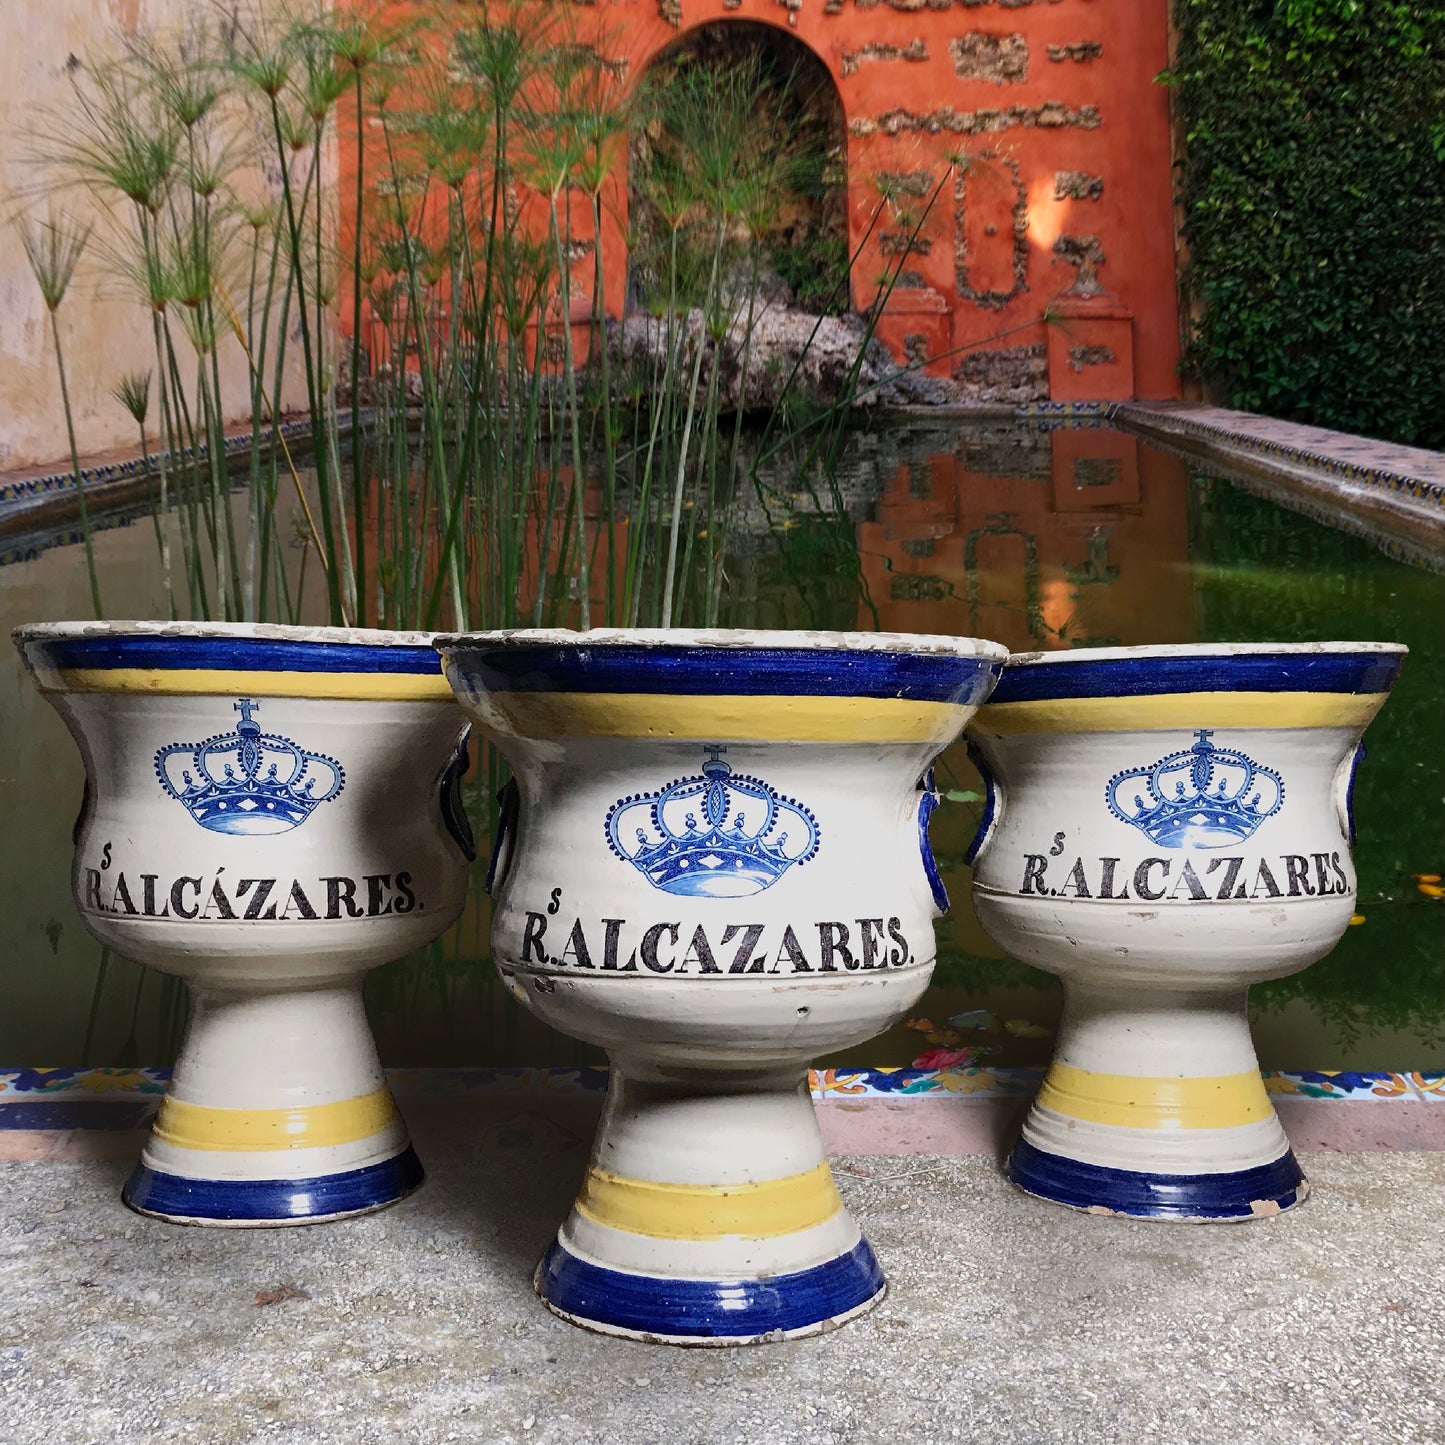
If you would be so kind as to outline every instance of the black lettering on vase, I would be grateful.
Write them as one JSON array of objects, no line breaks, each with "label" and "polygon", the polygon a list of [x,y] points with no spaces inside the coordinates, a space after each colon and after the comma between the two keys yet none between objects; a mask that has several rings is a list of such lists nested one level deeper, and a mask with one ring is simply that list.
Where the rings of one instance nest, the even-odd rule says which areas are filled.
[{"label": "black lettering on vase", "polygon": [[658,958],[658,944],[664,934],[669,934],[672,945],[676,947],[680,934],[680,922],[652,924],[644,933],[640,947],[641,959],[644,967],[655,973],[671,973],[675,966],[675,959],[669,959],[665,964]]},{"label": "black lettering on vase", "polygon": [[841,922],[819,922],[817,926],[819,936],[821,956],[820,967],[822,971],[837,971],[837,964],[833,961],[836,957],[842,959],[845,970],[857,970],[858,962],[849,947],[849,928]]},{"label": "black lettering on vase", "polygon": [[1121,860],[1115,857],[1101,858],[1100,899],[1123,900],[1130,897],[1127,885],[1117,894],[1113,892],[1116,868]]},{"label": "black lettering on vase", "polygon": [[572,925],[567,942],[560,957],[556,961],[561,967],[571,962],[577,967],[590,969],[594,967],[586,941],[581,919],[577,917]]},{"label": "black lettering on vase", "polygon": [[279,920],[285,921],[291,918],[293,907],[297,916],[307,920],[317,920],[318,914],[298,880],[293,879],[287,899],[279,914]]},{"label": "black lettering on vase", "polygon": [[778,973],[785,956],[791,962],[792,972],[813,971],[803,951],[792,926],[788,925],[785,929],[783,939],[776,957],[769,973]]},{"label": "black lettering on vase", "polygon": [[894,916],[887,919],[888,934],[895,946],[889,950],[888,962],[891,967],[902,967],[910,961],[911,953],[909,945],[901,930],[901,919]]},{"label": "black lettering on vase", "polygon": [[1190,901],[1206,901],[1209,896],[1193,867],[1191,859],[1185,858],[1182,870],[1168,896],[1171,900],[1179,897],[1181,888],[1187,888]]},{"label": "black lettering on vase", "polygon": [[521,950],[521,963],[525,964],[532,959],[535,949],[535,961],[544,965],[549,961],[542,939],[547,927],[547,917],[540,913],[527,911],[524,927]]},{"label": "black lettering on vase", "polygon": [[393,911],[398,914],[408,913],[421,906],[411,886],[412,878],[410,872],[400,871],[395,876],[395,886],[398,893],[393,905]]},{"label": "black lettering on vase", "polygon": [[115,912],[123,912],[128,915],[138,916],[139,912],[134,903],[123,872],[118,872],[116,876],[115,889],[110,911]]},{"label": "black lettering on vase", "polygon": [[741,940],[728,967],[728,973],[764,973],[766,958],[761,954],[753,956],[766,926],[762,924],[728,924],[722,935],[721,942],[724,947],[741,933]]},{"label": "black lettering on vase", "polygon": [[620,933],[625,921],[620,919],[604,919],[604,953],[602,967],[603,971],[636,971],[636,950],[631,953],[626,963],[619,967],[618,961]]},{"label": "black lettering on vase", "polygon": [[1218,901],[1233,898],[1242,898],[1246,896],[1242,884],[1237,894],[1233,890],[1244,860],[1242,855],[1211,858],[1204,874],[1207,878],[1223,865],[1225,871],[1216,896]]},{"label": "black lettering on vase", "polygon": [[1275,878],[1266,861],[1261,858],[1257,867],[1255,880],[1249,895],[1251,899],[1259,898],[1261,885],[1265,890],[1265,896],[1273,898],[1282,897],[1282,892]]},{"label": "black lettering on vase", "polygon": [[1046,855],[1026,854],[1024,876],[1019,892],[1024,895],[1035,892],[1040,896],[1047,896],[1047,890],[1044,879],[1047,862]]},{"label": "black lettering on vase", "polygon": [[[1133,886],[1136,897],[1145,901],[1159,901],[1165,898],[1167,891],[1163,883],[1168,879],[1171,869],[1171,861],[1163,858],[1147,858],[1136,867],[1133,877]],[[1160,886],[1156,889],[1150,880],[1150,870],[1157,867],[1162,870]]]},{"label": "black lettering on vase", "polygon": [[866,970],[886,967],[886,930],[883,918],[861,918],[856,920],[859,930],[859,945],[861,952],[861,968]]},{"label": "black lettering on vase", "polygon": [[[199,913],[199,902],[202,879],[196,877],[182,876],[173,882],[170,889],[170,909],[176,917],[189,920],[196,919]],[[185,903],[184,898],[188,886],[194,890],[196,901],[191,907]]]},{"label": "black lettering on vase", "polygon": [[335,920],[341,917],[343,907],[348,918],[359,918],[365,916],[365,910],[355,902],[355,881],[342,875],[322,878],[327,888],[327,896],[326,919]]},{"label": "black lettering on vase", "polygon": [[203,920],[215,917],[234,920],[237,916],[218,876],[214,880],[209,894],[199,916]]},{"label": "black lettering on vase", "polygon": [[167,905],[163,902],[158,913],[156,907],[156,884],[159,876],[155,874],[141,874],[142,888],[142,915],[146,917],[169,917],[169,910]]},{"label": "black lettering on vase", "polygon": [[687,949],[676,970],[679,974],[687,972],[689,963],[697,963],[702,973],[720,973],[721,970],[717,964],[704,928],[700,923],[695,928]]},{"label": "black lettering on vase", "polygon": [[364,875],[364,880],[367,886],[367,900],[366,915],[370,917],[389,916],[393,909],[387,895],[391,884],[391,874],[382,875]]},{"label": "black lettering on vase", "polygon": [[237,887],[237,902],[251,894],[243,915],[245,920],[255,921],[259,919],[274,920],[277,915],[277,906],[274,902],[262,912],[277,881],[273,878],[261,879],[244,878],[239,880]]},{"label": "black lettering on vase", "polygon": [[1315,890],[1310,883],[1308,875],[1309,868],[1308,861],[1304,855],[1283,855],[1283,860],[1286,871],[1288,893],[1289,897],[1314,896]]}]

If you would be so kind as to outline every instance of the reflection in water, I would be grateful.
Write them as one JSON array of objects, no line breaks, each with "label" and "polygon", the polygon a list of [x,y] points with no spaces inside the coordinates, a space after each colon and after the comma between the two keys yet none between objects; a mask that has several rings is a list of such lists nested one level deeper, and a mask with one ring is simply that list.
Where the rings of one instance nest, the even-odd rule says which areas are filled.
[{"label": "reflection in water", "polygon": [[[1371,730],[1358,807],[1362,924],[1321,964],[1253,992],[1258,1048],[1265,1068],[1440,1068],[1445,1017],[1445,903],[1421,893],[1410,875],[1445,872],[1445,578],[1387,559],[1366,542],[1279,508],[1227,483],[1190,479],[1181,463],[1106,428],[1082,427],[1046,432],[1003,424],[859,431],[836,475],[795,477],[779,469],[736,505],[727,553],[727,623],[756,627],[871,628],[987,636],[1018,650],[1171,642],[1354,639],[1404,640],[1413,650],[1397,690]],[[155,1063],[170,1059],[185,1018],[180,984],[103,954],[82,930],[68,896],[69,824],[80,796],[80,761],[57,716],[32,692],[10,652],[0,693],[0,797],[9,826],[0,837],[0,868],[10,884],[0,931],[0,1064]],[[961,745],[951,748],[938,769],[947,802],[933,815],[932,840],[954,908],[940,926],[936,981],[911,1020],[852,1053],[849,1063],[1043,1063],[1058,1014],[1057,981],[1003,957],[975,921],[964,854],[977,822],[980,784]],[[443,941],[370,977],[367,998],[384,1060],[395,1065],[565,1064],[597,1060],[596,1052],[546,1029],[505,994],[487,958],[488,915],[481,858],[465,916]],[[88,593],[76,546],[58,537],[50,548],[0,550],[0,623],[87,616]],[[156,616],[162,600],[149,525],[115,527],[95,539],[115,615]],[[481,837],[491,811],[486,770],[473,772],[468,804]]]}]

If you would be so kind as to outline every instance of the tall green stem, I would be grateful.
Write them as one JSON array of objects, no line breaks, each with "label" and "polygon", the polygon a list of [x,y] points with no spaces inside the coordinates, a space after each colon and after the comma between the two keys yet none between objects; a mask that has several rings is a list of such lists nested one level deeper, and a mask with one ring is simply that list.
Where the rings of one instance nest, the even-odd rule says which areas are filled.
[{"label": "tall green stem", "polygon": [[48,311],[56,357],[74,479],[76,489],[93,610],[96,619],[102,619],[104,614],[94,554],[84,480],[79,458],[71,404],[56,309],[52,308]]}]

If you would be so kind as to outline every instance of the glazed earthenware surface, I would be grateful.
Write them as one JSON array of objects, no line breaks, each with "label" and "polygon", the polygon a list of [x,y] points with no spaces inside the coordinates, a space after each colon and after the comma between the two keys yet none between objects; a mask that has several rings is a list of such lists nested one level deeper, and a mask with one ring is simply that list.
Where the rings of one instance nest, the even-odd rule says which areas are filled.
[{"label": "glazed earthenware surface", "polygon": [[1323,642],[1253,648],[1190,647],[1082,650],[1015,661],[971,726],[972,753],[986,780],[989,800],[973,853],[973,899],[981,924],[1010,956],[1057,974],[1065,986],[1054,1058],[1008,1162],[1009,1176],[1027,1191],[1069,1206],[1176,1220],[1228,1222],[1281,1213],[1303,1200],[1308,1188],[1261,1081],[1247,1017],[1247,987],[1296,974],[1327,954],[1345,932],[1356,907],[1352,809],[1362,733],[1386,701],[1404,659],[1403,647]]},{"label": "glazed earthenware surface", "polygon": [[122,1198],[140,1213],[183,1224],[269,1226],[329,1220],[391,1204],[418,1186],[423,1173],[382,1073],[361,997],[364,972],[438,938],[462,912],[473,849],[458,791],[467,729],[425,636],[323,630],[112,623],[19,630],[15,639],[38,688],[66,722],[85,764],[85,792],[74,831],[73,900],[88,931],[115,955],[185,981],[189,1002],[186,1032],[168,1090]]},{"label": "glazed earthenware surface", "polygon": [[926,988],[935,960],[933,921],[946,908],[925,825],[937,802],[930,766],[988,695],[1007,656],[1002,646],[974,639],[790,632],[586,632],[444,635],[435,641],[458,702],[513,769],[490,877],[493,959],[508,990],[549,1025],[606,1049],[612,1069],[606,1106],[582,1191],[535,1274],[538,1293],[559,1316],[600,1332],[685,1345],[743,1345],[829,1331],[878,1306],[887,1285],[881,1266],[832,1182],[804,1076],[814,1054],[859,1045],[903,1018]]}]

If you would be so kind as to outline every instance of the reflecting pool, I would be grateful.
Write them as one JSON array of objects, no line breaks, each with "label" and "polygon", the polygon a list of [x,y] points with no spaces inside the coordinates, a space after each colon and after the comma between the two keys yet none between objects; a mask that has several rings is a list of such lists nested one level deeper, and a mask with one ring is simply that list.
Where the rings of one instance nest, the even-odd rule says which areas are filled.
[{"label": "reflecting pool", "polygon": [[[1034,429],[1013,424],[877,425],[854,434],[842,467],[824,490],[779,475],[737,505],[727,550],[728,623],[739,626],[849,628],[964,634],[993,638],[1016,650],[1203,641],[1395,640],[1412,648],[1399,684],[1370,733],[1356,801],[1361,920],[1329,957],[1293,978],[1256,988],[1250,997],[1261,1064],[1268,1069],[1438,1070],[1445,1061],[1445,900],[1422,890],[1416,875],[1445,874],[1445,575],[1392,559],[1367,539],[1297,514],[1103,426]],[[69,897],[70,830],[82,790],[81,762],[57,715],[31,689],[6,643],[0,692],[0,868],[6,881],[0,936],[0,1065],[167,1064],[185,1020],[181,985],[104,954],[82,929]],[[939,926],[939,962],[932,988],[910,1020],[847,1055],[852,1064],[1044,1063],[1059,1010],[1058,982],[1001,956],[974,919],[964,854],[978,820],[980,783],[960,745],[947,752],[938,771],[947,802],[933,816],[933,843],[954,906]],[[464,918],[442,942],[371,975],[366,997],[384,1061],[390,1065],[495,1066],[601,1062],[601,1054],[548,1030],[507,996],[489,963],[482,858]],[[0,542],[0,625],[88,616],[89,590],[78,540],[61,533]],[[110,616],[159,616],[163,594],[150,518],[120,515],[94,539]],[[476,784],[469,799],[476,832],[485,836],[489,802]]]}]

